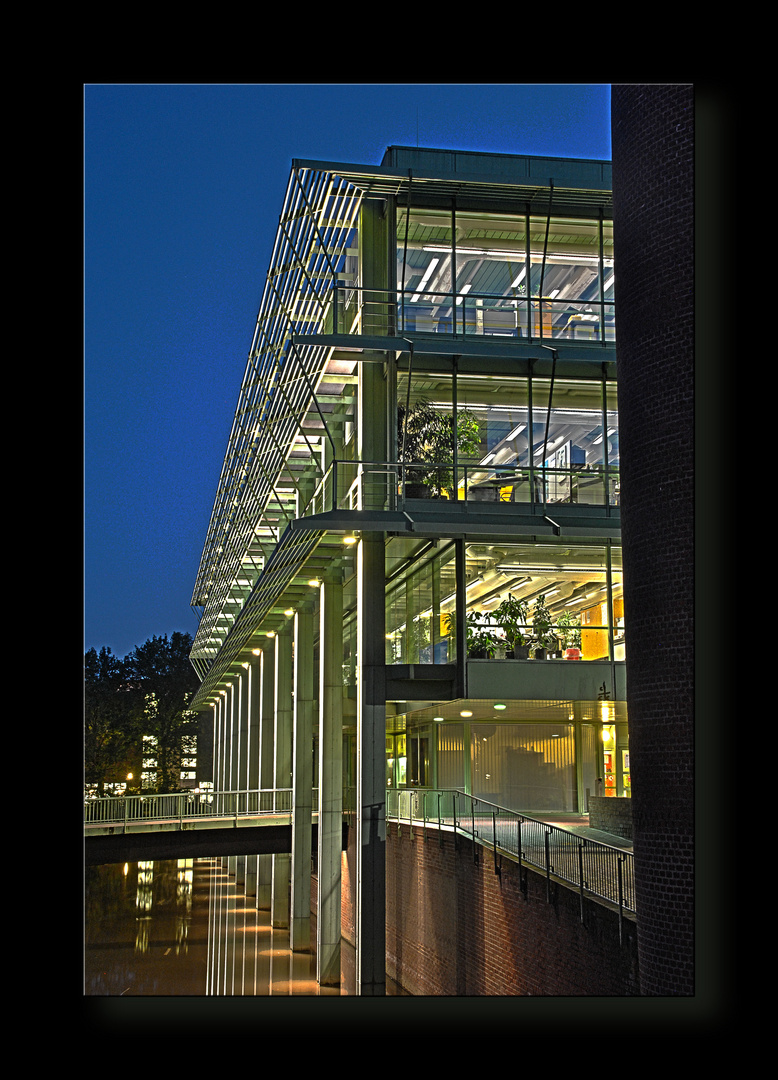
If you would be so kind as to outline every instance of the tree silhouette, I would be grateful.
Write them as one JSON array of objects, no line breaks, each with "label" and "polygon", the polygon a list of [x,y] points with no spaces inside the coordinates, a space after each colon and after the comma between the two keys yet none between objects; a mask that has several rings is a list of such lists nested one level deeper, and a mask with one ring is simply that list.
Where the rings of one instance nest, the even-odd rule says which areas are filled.
[{"label": "tree silhouette", "polygon": [[186,735],[198,735],[199,719],[186,708],[200,682],[189,660],[192,641],[190,634],[175,632],[170,636],[153,636],[120,661],[106,646],[98,653],[93,647],[85,655],[85,783],[96,784],[101,795],[107,782],[126,779],[129,766],[138,769],[145,736],[150,738],[146,745],[154,748],[157,777],[155,790],[162,792],[179,790],[182,760],[187,754]]},{"label": "tree silhouette", "polygon": [[124,671],[132,704],[133,726],[139,723],[143,734],[154,740],[157,764],[157,792],[175,791],[179,789],[182,759],[186,754],[185,737],[197,735],[198,717],[186,707],[200,683],[189,659],[192,641],[190,634],[174,632],[170,638],[154,636],[135,648],[124,660]]}]

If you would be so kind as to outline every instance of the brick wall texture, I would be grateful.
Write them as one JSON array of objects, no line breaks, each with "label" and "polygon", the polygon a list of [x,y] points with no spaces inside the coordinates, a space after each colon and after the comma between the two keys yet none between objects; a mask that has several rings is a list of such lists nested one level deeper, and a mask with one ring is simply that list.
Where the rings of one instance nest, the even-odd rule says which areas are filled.
[{"label": "brick wall texture", "polygon": [[399,835],[395,825],[387,829],[387,974],[412,995],[490,996],[632,996],[638,993],[636,925],[627,918],[623,924],[623,941],[619,942],[618,912],[586,900],[582,922],[578,894],[559,885],[554,891],[552,902],[547,899],[545,878],[528,871],[526,895],[522,890],[518,865],[504,860],[500,874],[495,873],[492,853],[479,846],[474,864],[472,844],[460,838],[456,848],[453,834],[444,833],[441,847],[438,835],[405,825]]},{"label": "brick wall texture", "polygon": [[641,994],[686,995],[694,993],[693,940],[693,815],[694,791],[693,698],[694,623],[693,294],[694,283],[693,246],[693,90],[687,85],[632,85],[612,87],[612,138],[617,351],[625,608],[628,626],[627,683]]}]

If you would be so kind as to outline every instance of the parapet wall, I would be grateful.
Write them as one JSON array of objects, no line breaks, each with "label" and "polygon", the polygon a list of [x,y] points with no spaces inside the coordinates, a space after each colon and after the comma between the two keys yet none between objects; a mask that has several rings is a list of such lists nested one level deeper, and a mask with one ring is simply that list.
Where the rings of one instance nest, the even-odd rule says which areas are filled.
[{"label": "parapet wall", "polygon": [[[488,849],[473,845],[463,838],[429,831],[404,825],[399,835],[395,822],[387,826],[387,911],[386,928],[387,974],[412,995],[483,996],[633,996],[639,994],[636,927],[633,919],[624,917],[620,943],[618,911],[585,899],[582,920],[579,893],[552,882],[549,900],[545,878],[503,858],[500,875],[495,872],[494,857]],[[522,888],[522,875],[526,875],[526,892]]]}]

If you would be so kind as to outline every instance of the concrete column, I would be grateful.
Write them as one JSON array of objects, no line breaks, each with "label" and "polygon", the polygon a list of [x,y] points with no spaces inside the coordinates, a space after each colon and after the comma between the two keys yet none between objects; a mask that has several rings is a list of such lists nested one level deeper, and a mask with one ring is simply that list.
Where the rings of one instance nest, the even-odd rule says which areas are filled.
[{"label": "concrete column", "polygon": [[259,656],[254,656],[247,665],[248,687],[248,696],[246,712],[248,732],[246,781],[248,790],[255,791],[259,786],[260,746],[259,740],[261,711],[260,707],[261,669]]},{"label": "concrete column", "polygon": [[358,603],[357,755],[357,922],[356,965],[357,994],[367,996],[383,996],[385,992],[385,860],[386,834],[385,809],[385,656],[384,543],[382,534],[365,534],[360,541],[357,559]]},{"label": "concrete column", "polygon": [[[358,618],[357,748],[357,914],[356,973],[358,995],[385,995],[385,665],[384,534],[364,534],[358,546],[357,562]],[[361,461],[386,461],[388,446],[387,385],[382,362],[361,362],[359,367],[357,437]],[[392,246],[389,235],[389,219],[378,202],[366,200],[361,207],[359,268],[365,290],[375,289],[374,298],[379,301],[378,311],[387,295]],[[364,493],[371,506],[383,505],[380,486],[375,477]],[[367,304],[372,296],[366,291],[363,295]]]},{"label": "concrete column", "polygon": [[310,947],[311,880],[311,834],[313,765],[314,649],[314,617],[313,604],[304,604],[294,617],[294,718],[291,913],[290,934],[290,945],[293,951],[307,951]]},{"label": "concrete column", "polygon": [[[275,731],[274,786],[277,790],[292,788],[292,682],[293,678],[292,655],[292,634],[290,625],[285,625],[277,634],[275,640]],[[291,856],[287,854],[278,854],[273,856],[271,909],[271,925],[284,928],[289,926],[289,897]]]},{"label": "concrete column", "polygon": [[240,678],[239,693],[238,725],[239,741],[239,753],[238,790],[244,791],[248,789],[248,783],[250,740],[249,703],[251,676],[248,663],[244,663]]},{"label": "concrete column", "polygon": [[[227,720],[229,732],[228,740],[229,744],[229,757],[227,779],[227,787],[231,793],[228,805],[231,813],[234,812],[234,793],[238,785],[239,749],[238,726],[239,698],[239,677],[235,677],[229,688],[227,698]],[[237,862],[237,856],[231,854],[228,858],[228,867],[229,873],[237,878],[238,869]]]},{"label": "concrete column", "polygon": [[[245,715],[248,732],[246,760],[246,783],[249,791],[256,792],[259,786],[259,758],[260,702],[260,660],[258,656],[253,656],[246,666],[247,684],[248,688]],[[245,889],[247,896],[257,896],[258,868],[258,856],[247,856]]]},{"label": "concrete column", "polygon": [[[275,772],[274,740],[275,736],[275,642],[264,646],[259,656],[259,673],[260,677],[258,691],[259,719],[259,786],[261,791],[269,791],[273,788]],[[272,865],[273,857],[269,855],[259,855],[257,867],[257,909],[267,910],[271,909],[272,881]]]},{"label": "concrete column", "polygon": [[340,983],[342,822],[342,731],[343,697],[342,662],[343,588],[339,573],[337,577],[325,577],[320,593],[319,776],[318,877],[317,932],[317,979],[320,985],[334,986]]},{"label": "concrete column", "polygon": [[212,763],[211,780],[215,790],[218,785],[218,768],[220,739],[219,720],[219,705],[218,701],[213,704],[213,727],[212,750]]},{"label": "concrete column", "polygon": [[230,761],[229,786],[231,791],[235,791],[239,786],[240,752],[239,727],[240,723],[240,679],[238,675],[232,683],[229,691],[230,743]]}]

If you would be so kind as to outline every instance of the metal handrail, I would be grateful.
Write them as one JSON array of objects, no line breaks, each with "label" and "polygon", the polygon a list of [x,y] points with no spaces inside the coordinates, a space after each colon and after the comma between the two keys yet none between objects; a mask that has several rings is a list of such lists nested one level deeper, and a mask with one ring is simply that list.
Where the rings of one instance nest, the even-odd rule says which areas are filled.
[{"label": "metal handrail", "polygon": [[[587,895],[613,903],[623,912],[636,913],[633,852],[582,837],[563,828],[483,800],[458,789],[387,789],[387,819],[418,822],[424,828],[450,829],[493,851],[497,868],[499,857],[504,856],[537,869],[545,875],[550,898],[552,881],[561,881],[576,888],[582,899]],[[427,800],[435,813],[427,813]]]},{"label": "metal handrail", "polygon": [[549,297],[506,295],[502,293],[439,291],[425,289],[421,294],[415,289],[381,289],[339,280],[337,275],[330,281],[331,303],[324,317],[324,325],[334,333],[348,334],[401,335],[414,330],[457,338],[472,336],[506,336],[531,341],[555,339],[577,340],[582,334],[598,344],[615,341],[615,304],[613,300],[572,297],[557,299]]},{"label": "metal handrail", "polygon": [[486,499],[500,503],[517,501],[540,506],[567,504],[601,506],[610,509],[618,506],[620,473],[617,465],[550,467],[538,465],[506,464],[502,465],[458,464],[455,470],[451,462],[414,461],[400,462],[337,459],[330,463],[304,508],[303,514],[342,509],[395,510],[401,508],[407,498],[418,497],[412,488],[420,485],[429,487],[429,494],[445,495],[452,501],[469,503]]},{"label": "metal handrail", "polygon": [[243,790],[188,792],[103,797],[86,800],[84,804],[84,825],[127,825],[146,821],[203,819],[210,818],[233,818],[277,814],[292,814],[292,789],[257,789]]}]

